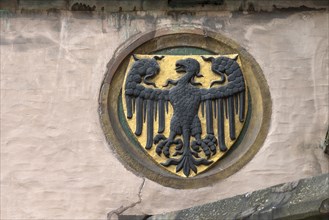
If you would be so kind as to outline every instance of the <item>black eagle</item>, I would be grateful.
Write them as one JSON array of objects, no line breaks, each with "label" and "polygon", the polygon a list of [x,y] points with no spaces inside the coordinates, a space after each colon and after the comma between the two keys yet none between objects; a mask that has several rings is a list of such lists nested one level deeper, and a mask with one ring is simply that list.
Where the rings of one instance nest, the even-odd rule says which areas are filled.
[{"label": "black eagle", "polygon": [[[235,118],[237,114],[241,123],[244,119],[245,99],[245,84],[243,75],[237,61],[237,57],[233,59],[226,57],[202,57],[203,60],[211,62],[211,68],[214,74],[219,75],[219,79],[212,82],[209,89],[201,88],[197,86],[202,84],[194,81],[195,77],[203,77],[200,73],[200,65],[197,60],[190,58],[178,60],[175,65],[175,71],[183,75],[177,80],[168,79],[164,86],[173,85],[170,89],[158,89],[154,83],[149,80],[159,73],[160,67],[156,60],[161,60],[165,56],[156,56],[146,59],[140,59],[133,55],[134,63],[129,71],[126,79],[124,95],[126,100],[127,118],[131,119],[134,113],[136,116],[136,122],[135,135],[140,136],[142,132],[144,122],[146,121],[147,129],[147,142],[145,147],[148,151],[156,144],[156,153],[159,155],[163,154],[169,159],[161,165],[165,166],[176,165],[176,173],[183,169],[184,176],[188,177],[191,170],[197,173],[197,166],[202,165],[208,165],[212,163],[210,159],[212,155],[216,154],[216,148],[219,144],[219,151],[227,151],[224,134],[224,117],[228,118],[229,122],[229,132],[231,141],[236,139],[235,128]],[[165,129],[165,115],[168,110],[169,102],[172,106],[174,111],[170,123],[170,134],[167,138],[162,134]],[[201,108],[202,116],[206,115],[206,137],[201,139],[202,129],[198,113],[200,106]],[[217,121],[218,129],[218,133],[214,135],[213,123],[214,117]],[[154,128],[154,121],[158,120],[158,128],[157,135],[153,138]],[[169,150],[174,144],[176,152],[171,156]],[[200,158],[199,153],[201,152],[200,147],[206,156],[206,158]],[[154,88],[145,87],[142,83],[153,86]],[[219,87],[211,87],[216,84],[225,84]],[[182,139],[177,137],[177,135],[182,135]]]}]

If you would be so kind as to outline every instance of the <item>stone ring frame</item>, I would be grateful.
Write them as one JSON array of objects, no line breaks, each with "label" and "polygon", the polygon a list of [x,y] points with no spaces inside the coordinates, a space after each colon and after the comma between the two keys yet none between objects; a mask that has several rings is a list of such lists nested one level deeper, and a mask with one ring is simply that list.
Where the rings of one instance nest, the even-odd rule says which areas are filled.
[{"label": "stone ring frame", "polygon": [[[271,99],[269,89],[267,83],[260,67],[252,56],[244,49],[236,43],[221,34],[200,29],[161,29],[136,36],[129,40],[117,50],[114,56],[107,65],[108,69],[101,87],[99,99],[99,107],[100,121],[107,140],[117,157],[124,165],[128,169],[135,173],[136,175],[145,177],[162,185],[169,187],[183,189],[204,187],[215,183],[235,173],[251,160],[263,144],[267,135],[269,129],[271,118]],[[239,54],[243,67],[243,71],[246,82],[249,86],[249,105],[248,120],[245,126],[242,137],[237,141],[237,145],[222,159],[208,171],[191,178],[183,178],[169,172],[154,162],[145,152],[142,148],[136,145],[124,130],[122,120],[125,120],[122,114],[122,105],[120,108],[120,103],[121,91],[125,72],[131,55],[135,53],[138,54],[151,54],[161,50],[179,47],[189,47],[198,48],[209,51],[215,54]]]}]

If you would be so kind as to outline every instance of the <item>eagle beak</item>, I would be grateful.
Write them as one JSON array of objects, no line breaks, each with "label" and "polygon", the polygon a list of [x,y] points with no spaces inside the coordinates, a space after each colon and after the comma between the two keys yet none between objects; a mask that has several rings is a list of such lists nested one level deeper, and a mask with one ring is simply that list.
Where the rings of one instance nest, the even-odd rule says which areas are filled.
[{"label": "eagle beak", "polygon": [[176,63],[176,66],[175,71],[178,73],[185,73],[186,71],[184,66],[178,63]]},{"label": "eagle beak", "polygon": [[201,73],[197,73],[196,76],[199,77],[204,77]]}]

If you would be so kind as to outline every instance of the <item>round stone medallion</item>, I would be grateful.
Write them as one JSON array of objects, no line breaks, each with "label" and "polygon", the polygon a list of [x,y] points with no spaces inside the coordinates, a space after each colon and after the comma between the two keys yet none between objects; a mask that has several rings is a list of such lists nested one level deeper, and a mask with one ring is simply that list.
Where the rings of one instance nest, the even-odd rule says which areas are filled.
[{"label": "round stone medallion", "polygon": [[130,170],[139,175],[144,176],[163,185],[175,188],[195,188],[206,186],[235,173],[253,157],[262,145],[268,132],[271,113],[271,101],[268,87],[259,65],[247,51],[231,40],[217,33],[209,32],[205,36],[202,30],[197,29],[189,30],[170,30],[162,29],[138,36],[128,41],[118,49],[114,57],[109,61],[107,73],[101,88],[100,99],[100,119],[106,138],[122,163]]}]

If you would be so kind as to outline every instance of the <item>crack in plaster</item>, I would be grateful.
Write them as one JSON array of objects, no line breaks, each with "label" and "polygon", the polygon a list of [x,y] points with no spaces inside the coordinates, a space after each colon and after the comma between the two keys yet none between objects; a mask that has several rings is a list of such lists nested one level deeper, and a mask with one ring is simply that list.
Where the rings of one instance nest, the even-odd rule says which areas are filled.
[{"label": "crack in plaster", "polygon": [[144,187],[145,183],[145,178],[142,178],[143,181],[142,182],[139,188],[137,196],[138,196],[138,201],[136,202],[134,202],[126,206],[121,205],[120,207],[112,211],[107,214],[107,220],[111,220],[118,219],[118,215],[119,215],[128,210],[134,207],[142,202],[142,191]]}]

